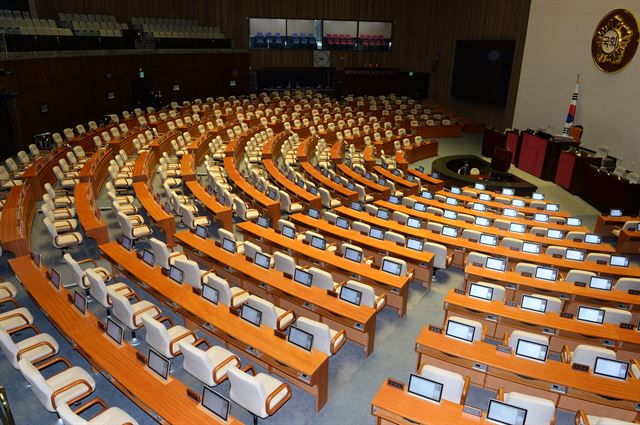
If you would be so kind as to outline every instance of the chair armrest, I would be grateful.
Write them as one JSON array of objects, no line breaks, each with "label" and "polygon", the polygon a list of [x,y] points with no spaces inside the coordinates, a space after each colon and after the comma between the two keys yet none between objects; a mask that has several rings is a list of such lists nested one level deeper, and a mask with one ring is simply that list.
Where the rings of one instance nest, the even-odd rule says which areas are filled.
[{"label": "chair armrest", "polygon": [[94,259],[90,258],[87,258],[87,259],[79,261],[78,260],[78,264],[91,263],[97,268],[98,267],[99,267],[97,263]]},{"label": "chair armrest", "polygon": [[563,345],[563,346],[560,353],[561,362],[564,363],[570,364],[572,359],[572,357],[570,349],[567,345]]},{"label": "chair armrest", "polygon": [[257,373],[254,366],[250,364],[241,369],[244,372],[248,374],[252,374],[254,377]]},{"label": "chair armrest", "polygon": [[[338,352],[340,348],[344,345],[347,339],[345,330],[344,329],[340,331],[331,339],[330,350],[330,351],[332,355]],[[340,340],[341,336],[343,338]],[[342,341],[338,343],[339,340]]]},{"label": "chair armrest", "polygon": [[135,227],[142,225],[144,222],[143,218],[141,216],[137,215],[131,215],[133,216],[129,216],[129,220],[134,226]]},{"label": "chair armrest", "polygon": [[87,391],[72,399],[67,402],[68,404],[72,404],[91,394],[95,390],[91,386],[86,380],[82,379],[78,379],[58,389],[51,394],[51,401],[53,408],[57,408],[55,398],[59,395],[68,390],[78,385],[83,385],[87,387]]},{"label": "chair armrest", "polygon": [[56,351],[55,347],[53,347],[51,343],[47,341],[41,341],[37,343],[28,347],[23,348],[16,353],[16,359],[19,361],[24,353],[35,349],[42,346],[46,346],[50,348],[50,353],[31,361],[35,363],[51,357],[55,355]]},{"label": "chair armrest", "polygon": [[584,410],[580,409],[576,412],[576,414],[574,420],[574,424],[577,425],[590,425],[587,415]]},{"label": "chair armrest", "polygon": [[13,329],[7,332],[7,333],[11,335],[26,329],[31,329],[33,330],[35,334],[40,334],[39,330],[35,325],[31,324],[26,324]]},{"label": "chair armrest", "polygon": [[69,362],[68,360],[63,357],[57,357],[50,360],[45,363],[35,366],[38,370],[42,370],[50,366],[61,362],[66,364],[67,368],[66,366],[65,370],[71,368],[72,366]]},{"label": "chair armrest", "polygon": [[632,358],[631,360],[630,358],[630,364],[629,373],[631,376],[637,380],[640,379],[640,376],[636,376],[636,375],[634,372],[634,366],[633,368],[634,365],[639,372],[640,370],[640,363],[636,358]]},{"label": "chair armrest", "polygon": [[[5,304],[3,303],[9,302],[13,303],[16,308],[19,308],[20,306],[17,302],[13,297],[8,297],[0,300],[0,305]],[[27,322],[25,317],[25,320],[28,324],[28,320]],[[0,320],[4,320],[2,319],[0,319]]]},{"label": "chair armrest", "polygon": [[[268,415],[271,416],[276,412],[290,399],[291,395],[291,390],[288,384],[283,383],[275,389],[271,394],[269,394],[265,401],[265,409]],[[269,407],[271,400],[277,395],[284,389],[288,390],[287,391],[287,395],[282,399],[272,408]]]},{"label": "chair armrest", "polygon": [[375,306],[374,306],[377,311],[381,311],[387,303],[386,294],[382,294],[375,298]]},{"label": "chair armrest", "polygon": [[454,255],[452,254],[447,254],[446,259],[446,266],[448,267],[452,264],[454,257]]},{"label": "chair armrest", "polygon": [[408,280],[409,279],[413,279],[413,278],[415,275],[415,269],[411,268],[413,269],[410,269],[407,275]]},{"label": "chair armrest", "polygon": [[169,317],[167,316],[163,316],[163,317],[156,319],[158,321],[162,323],[169,322],[170,326],[173,327],[174,325],[174,324],[173,320]]},{"label": "chair armrest", "polygon": [[[102,408],[100,412],[101,413],[108,409],[108,407],[102,399],[98,398],[96,398],[91,401],[83,406],[79,407],[78,409],[73,412],[77,415],[78,415],[94,405],[99,404]],[[94,417],[97,416],[96,414]]]},{"label": "chair armrest", "polygon": [[470,384],[470,378],[469,376],[465,376],[463,389],[461,397],[460,404],[464,405],[466,400],[467,395]]},{"label": "chair armrest", "polygon": [[142,326],[138,323],[137,319],[141,314],[145,312],[153,309],[157,311],[157,313],[155,317],[157,318],[161,313],[160,309],[156,306],[155,305],[151,305],[151,306],[146,307],[134,313],[132,319],[133,323],[137,326]]},{"label": "chair armrest", "polygon": [[25,323],[25,324],[29,324],[29,321],[26,316],[25,317],[22,313],[16,312],[18,313],[13,313],[4,317],[0,318],[0,321],[7,320],[12,318],[19,317],[23,319]]},{"label": "chair armrest", "polygon": [[194,340],[197,340],[196,335],[190,330],[176,337],[169,342],[169,348],[170,352],[174,357],[180,354],[181,352],[180,348],[175,351],[174,352],[173,346],[179,341],[188,337],[193,337]]},{"label": "chair armrest", "polygon": [[198,339],[191,344],[196,347],[200,345],[201,344],[206,344],[204,345],[208,348],[207,349],[211,348],[211,343],[209,343],[209,341],[203,338],[200,338]]},{"label": "chair armrest", "polygon": [[288,310],[277,318],[276,325],[277,329],[280,331],[284,331],[288,326],[283,328],[280,323],[286,319],[289,315],[290,314],[293,318],[292,322],[295,321],[296,316],[294,312],[292,310]]},{"label": "chair armrest", "polygon": [[[169,258],[172,258],[180,256],[187,256],[182,252],[174,251],[169,254]],[[211,270],[213,270],[212,268]]]},{"label": "chair armrest", "polygon": [[500,401],[504,401],[504,389],[501,387],[500,386],[497,392],[496,399],[496,400]]},{"label": "chair armrest", "polygon": [[241,290],[231,296],[231,301],[230,299],[231,306],[235,308],[235,300],[240,297],[246,294],[248,294],[248,291],[246,290]]},{"label": "chair armrest", "polygon": [[224,377],[219,380],[216,378],[218,371],[233,361],[237,361],[237,367],[241,367],[241,362],[239,358],[235,355],[232,355],[214,367],[212,374],[213,381],[217,384],[224,382],[228,377],[227,373],[226,375],[225,373]]}]

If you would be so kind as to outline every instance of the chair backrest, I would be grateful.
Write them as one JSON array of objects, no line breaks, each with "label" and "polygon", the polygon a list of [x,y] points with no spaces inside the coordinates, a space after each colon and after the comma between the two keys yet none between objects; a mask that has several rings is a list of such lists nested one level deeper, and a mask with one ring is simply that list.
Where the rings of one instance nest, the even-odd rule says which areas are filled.
[{"label": "chair backrest", "polygon": [[303,317],[299,317],[296,322],[295,326],[304,331],[313,335],[313,341],[312,348],[320,351],[330,356],[332,355],[331,350],[331,331],[328,325]]},{"label": "chair backrest", "polygon": [[636,278],[623,277],[618,279],[615,285],[614,289],[623,291],[634,290],[640,290],[640,279]]},{"label": "chair backrest", "polygon": [[270,302],[254,295],[250,295],[247,302],[250,306],[262,312],[261,323],[268,327],[273,329],[277,329],[277,314],[274,305]]},{"label": "chair backrest", "polygon": [[432,253],[434,256],[434,260],[433,267],[440,269],[447,269],[447,250],[446,246],[437,243],[431,242],[425,242],[423,245],[423,251]]},{"label": "chair backrest", "polygon": [[545,345],[549,346],[549,339],[547,336],[536,333],[528,332],[520,330],[516,330],[511,333],[508,340],[508,346],[511,347],[515,354],[519,340],[523,340]]},{"label": "chair backrest", "polygon": [[206,352],[191,344],[182,341],[178,343],[183,357],[183,366],[186,371],[203,382],[207,385],[211,386],[215,385],[213,378],[213,374],[214,364],[211,358]]},{"label": "chair backrest", "polygon": [[491,301],[497,300],[500,301],[504,301],[505,293],[505,287],[502,285],[495,284],[482,281],[478,281],[477,284],[489,287],[493,289]]},{"label": "chair backrest", "polygon": [[528,273],[532,275],[533,276],[535,275],[536,269],[539,265],[535,264],[520,262],[522,263],[517,263],[515,268],[514,271],[519,274]]},{"label": "chair backrest", "polygon": [[175,357],[171,354],[170,345],[171,338],[165,326],[160,322],[148,316],[142,315],[141,320],[144,326],[146,333],[146,342],[155,350],[167,358]]},{"label": "chair backrest", "polygon": [[194,218],[193,212],[185,205],[181,203],[179,208],[180,214],[182,218],[183,223],[188,227],[192,229],[195,229]]},{"label": "chair backrest", "polygon": [[618,325],[621,323],[631,323],[632,319],[632,313],[629,311],[615,308],[607,307],[601,307],[605,312],[604,319],[604,323],[612,323]]},{"label": "chair backrest", "polygon": [[53,411],[51,396],[53,390],[49,385],[41,373],[27,358],[23,358],[18,362],[19,368],[23,376],[30,385],[33,392],[40,401],[49,411]]},{"label": "chair backrest", "polygon": [[314,267],[310,267],[307,271],[312,274],[312,285],[320,288],[324,290],[329,290],[334,291],[334,283],[332,275],[328,272]]},{"label": "chair backrest", "polygon": [[596,346],[584,344],[578,344],[575,348],[571,356],[571,364],[576,363],[586,365],[593,369],[595,366],[595,362],[597,357],[614,360],[616,359],[616,352],[601,346]]},{"label": "chair backrest", "polygon": [[66,403],[61,403],[56,406],[57,408],[57,412],[64,425],[90,425],[91,423],[75,413]]},{"label": "chair backrest", "polygon": [[288,275],[293,276],[295,272],[296,267],[295,260],[290,256],[286,254],[277,251],[273,253],[274,264],[274,268],[279,271]]},{"label": "chair backrest", "polygon": [[43,218],[43,222],[50,235],[53,239],[53,242],[55,246],[55,239],[57,236],[57,231],[54,224],[47,218]]},{"label": "chair backrest", "polygon": [[515,392],[511,392],[509,393],[505,393],[504,402],[511,405],[522,408],[527,410],[527,423],[539,425],[546,425],[551,424],[554,420],[556,407],[554,402],[546,399]]},{"label": "chair backrest", "polygon": [[390,231],[386,231],[384,235],[384,240],[387,240],[394,243],[399,244],[403,246],[407,243],[406,242],[405,236],[396,232]]},{"label": "chair backrest", "polygon": [[80,265],[69,253],[65,253],[63,257],[69,267],[70,270],[73,277],[73,282],[79,286],[83,286],[83,279],[85,272]]},{"label": "chair backrest", "polygon": [[265,404],[266,400],[266,391],[257,378],[245,372],[238,368],[229,368],[227,372],[231,386],[230,393],[230,398],[245,409],[258,416],[263,418],[268,416],[266,410]]},{"label": "chair backrest", "polygon": [[181,257],[177,257],[174,262],[175,267],[176,267],[183,271],[183,282],[188,284],[193,287],[197,289],[202,289],[202,278],[201,280],[202,273],[199,267],[197,262]]},{"label": "chair backrest", "polygon": [[208,273],[205,277],[205,283],[218,291],[218,303],[224,305],[231,306],[232,292],[229,283],[224,279],[218,276],[213,273]]},{"label": "chair backrest", "polygon": [[353,280],[348,280],[344,285],[348,287],[357,291],[361,292],[361,304],[368,307],[375,308],[376,296],[374,291],[372,287],[363,283]]},{"label": "chair backrest", "polygon": [[459,405],[462,401],[462,397],[465,383],[463,376],[457,373],[431,365],[424,365],[420,371],[420,375],[425,378],[429,379],[442,384],[443,386],[441,395],[442,399],[450,401]]},{"label": "chair backrest", "polygon": [[254,260],[256,252],[262,252],[262,248],[259,246],[249,241],[245,241],[243,244],[245,253],[245,257],[249,259]]},{"label": "chair backrest", "polygon": [[134,329],[138,327],[133,323],[133,309],[130,303],[126,297],[114,291],[110,294],[110,298],[112,303],[113,308],[112,313],[118,320],[130,329]]},{"label": "chair backrest", "polygon": [[591,272],[582,270],[569,270],[564,280],[571,283],[580,282],[586,283],[588,284],[592,276],[596,276],[595,272]]},{"label": "chair backrest", "polygon": [[107,308],[111,307],[109,292],[101,276],[91,269],[87,269],[85,273],[89,286],[89,291],[92,297],[100,304],[104,307]]},{"label": "chair backrest", "polygon": [[352,229],[361,233],[368,235],[370,231],[371,227],[370,225],[359,221],[354,221],[351,226]]},{"label": "chair backrest", "polygon": [[20,349],[12,339],[11,336],[4,328],[0,327],[0,347],[12,366],[16,368],[20,367],[18,365],[17,354]]},{"label": "chair backrest", "polygon": [[126,236],[133,239],[132,230],[133,230],[133,226],[131,222],[127,216],[123,213],[118,211],[117,215],[117,219],[123,233]]},{"label": "chair backrest", "polygon": [[523,245],[523,241],[519,239],[507,237],[506,237],[501,240],[501,246],[506,248],[511,249],[521,250]]}]

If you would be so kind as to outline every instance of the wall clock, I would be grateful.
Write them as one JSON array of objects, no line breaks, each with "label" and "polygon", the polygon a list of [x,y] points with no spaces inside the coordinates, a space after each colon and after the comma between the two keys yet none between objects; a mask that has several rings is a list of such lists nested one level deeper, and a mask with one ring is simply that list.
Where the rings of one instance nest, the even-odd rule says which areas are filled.
[{"label": "wall clock", "polygon": [[329,67],[330,65],[330,52],[328,51],[314,51],[313,58],[313,66],[316,67]]},{"label": "wall clock", "polygon": [[634,56],[638,46],[639,37],[637,21],[631,12],[625,9],[615,9],[607,14],[600,22],[596,28],[592,40],[591,50],[593,59],[597,67],[604,72],[617,72],[626,66]]}]

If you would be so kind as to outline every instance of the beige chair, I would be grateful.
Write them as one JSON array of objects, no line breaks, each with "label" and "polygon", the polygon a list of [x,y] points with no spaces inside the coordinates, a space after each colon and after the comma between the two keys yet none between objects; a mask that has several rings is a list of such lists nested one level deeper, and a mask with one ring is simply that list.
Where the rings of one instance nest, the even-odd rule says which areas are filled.
[{"label": "beige chair", "polygon": [[611,360],[616,360],[616,352],[601,346],[596,346],[584,344],[578,344],[572,352],[569,347],[565,345],[561,350],[561,354],[560,356],[563,363],[568,363],[573,365],[575,363],[588,366],[592,370],[594,369],[596,360],[599,357]]},{"label": "beige chair", "polygon": [[127,298],[137,298],[135,292],[125,284],[121,282],[117,282],[110,285],[106,285],[104,279],[99,274],[94,271],[96,269],[88,269],[85,273],[86,279],[89,286],[89,294],[100,304],[107,310],[107,316],[110,316],[112,304],[110,295],[114,292],[119,293]]},{"label": "beige chair", "polygon": [[[178,343],[184,359],[183,366],[186,371],[193,376],[206,385],[211,386],[216,386],[223,382],[227,379],[227,371],[232,368],[241,368],[241,361],[237,356],[228,350],[220,346],[213,346],[206,340],[201,338],[191,343],[180,341]],[[197,347],[201,344],[205,344],[206,351]]]},{"label": "beige chair", "polygon": [[[49,358],[57,354],[59,350],[59,346],[56,340],[50,334],[42,333],[32,324],[23,326],[18,329],[7,331],[0,327],[0,346],[10,364],[16,369],[19,369],[19,360],[24,359],[31,363],[37,363]],[[17,342],[13,341],[12,336],[15,332],[29,328],[35,331],[35,335],[28,337]]]},{"label": "beige chair", "polygon": [[208,227],[211,223],[210,219],[206,216],[195,216],[190,208],[187,208],[184,204],[180,204],[180,213],[183,223],[189,228],[193,230],[198,226]]},{"label": "beige chair", "polygon": [[580,409],[576,414],[574,421],[575,425],[636,425],[637,422],[624,421],[622,420],[592,415],[587,415],[584,410]]},{"label": "beige chair", "polygon": [[[64,254],[64,259],[70,269],[73,279],[73,283],[84,289],[88,289],[91,286],[88,278],[87,273],[91,271],[98,276],[104,282],[112,279],[112,275],[104,268],[98,265],[94,259],[88,258],[77,262],[69,253]],[[94,265],[83,270],[81,266],[87,264]]]},{"label": "beige chair", "polygon": [[[168,317],[164,317],[156,319],[142,315],[141,319],[146,331],[146,341],[150,347],[165,357],[171,359],[181,354],[180,346],[177,344],[181,341],[184,344],[191,344],[197,340],[196,336],[191,330],[179,325],[174,325],[172,320]],[[164,322],[169,322],[169,328],[165,328]]]},{"label": "beige chair", "polygon": [[257,417],[266,418],[276,413],[291,397],[291,390],[288,384],[282,382],[264,373],[256,374],[254,367],[251,365],[243,369],[235,368],[229,368],[227,372],[231,385],[230,394],[230,398],[236,403],[254,415],[254,424],[257,424]]},{"label": "beige chair", "polygon": [[230,286],[227,281],[211,272],[212,273],[206,273],[203,279],[203,284],[204,284],[218,291],[218,303],[224,305],[238,309],[248,300],[250,294],[242,288]]},{"label": "beige chair", "polygon": [[[108,407],[101,399],[97,398],[73,411],[66,403],[60,403],[56,410],[64,425],[138,425],[138,422],[123,410],[117,407]],[[100,405],[102,410],[98,414],[87,420],[80,416],[81,413],[98,404]]]},{"label": "beige chair", "polygon": [[283,331],[295,321],[296,317],[293,311],[288,311],[275,306],[273,303],[258,297],[254,295],[250,295],[245,303],[258,310],[262,313],[261,324],[278,331]]},{"label": "beige chair", "polygon": [[118,212],[117,215],[118,222],[122,231],[124,236],[126,236],[131,239],[134,243],[138,239],[150,236],[153,232],[151,228],[147,225],[143,224],[133,224],[131,220],[122,212]]},{"label": "beige chair", "polygon": [[51,222],[48,218],[44,218],[43,221],[47,230],[52,238],[52,242],[53,246],[61,251],[61,256],[64,261],[64,255],[67,250],[80,244],[83,242],[83,236],[78,232],[71,232],[62,234],[58,234],[55,224]]},{"label": "beige chair", "polygon": [[334,355],[343,346],[347,339],[346,336],[346,332],[342,330],[338,332],[332,329],[327,325],[304,317],[299,317],[296,321],[295,326],[300,329],[314,336],[312,348],[320,351],[329,356]]},{"label": "beige chair", "polygon": [[464,405],[465,403],[470,383],[470,379],[468,376],[463,378],[463,376],[457,373],[431,365],[424,364],[420,371],[420,375],[423,377],[439,383],[443,385],[441,395],[441,399],[450,401],[456,404]]},{"label": "beige chair", "polygon": [[546,399],[525,394],[514,392],[505,393],[501,387],[498,392],[497,400],[502,401],[507,404],[527,410],[527,423],[539,425],[553,425],[555,422],[555,411],[556,407],[554,402]]},{"label": "beige chair", "polygon": [[136,330],[143,326],[141,319],[144,315],[146,317],[159,318],[161,315],[161,310],[149,301],[143,300],[139,301],[132,305],[125,296],[115,292],[109,293],[113,308],[113,316],[122,324],[132,331],[132,338],[131,345],[138,345],[139,341],[136,336]]},{"label": "beige chair", "polygon": [[353,280],[349,280],[343,285],[356,291],[360,292],[361,295],[360,304],[374,309],[377,311],[381,311],[386,304],[386,294],[376,295],[373,288],[369,285]]}]

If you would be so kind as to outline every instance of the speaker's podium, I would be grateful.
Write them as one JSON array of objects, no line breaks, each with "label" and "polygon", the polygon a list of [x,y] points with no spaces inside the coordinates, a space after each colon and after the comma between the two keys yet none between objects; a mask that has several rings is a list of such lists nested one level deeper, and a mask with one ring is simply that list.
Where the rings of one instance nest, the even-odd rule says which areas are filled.
[{"label": "speaker's podium", "polygon": [[503,172],[508,172],[511,163],[512,155],[511,151],[503,147],[495,147],[494,153],[491,162],[491,168],[496,171]]},{"label": "speaker's podium", "polygon": [[522,139],[518,161],[517,165],[520,169],[544,180],[552,181],[555,177],[561,152],[572,146],[575,147],[580,144],[569,137],[557,135],[556,137],[545,133],[528,130],[522,134]]}]

